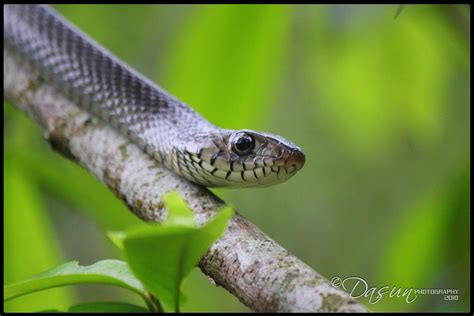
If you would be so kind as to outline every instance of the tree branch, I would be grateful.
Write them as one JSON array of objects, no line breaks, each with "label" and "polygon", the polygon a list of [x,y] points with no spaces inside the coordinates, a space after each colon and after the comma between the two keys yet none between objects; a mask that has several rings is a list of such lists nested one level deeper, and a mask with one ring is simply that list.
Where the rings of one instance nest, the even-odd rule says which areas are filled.
[{"label": "tree branch", "polygon": [[[25,112],[45,130],[46,138],[55,150],[86,168],[127,204],[128,208],[144,221],[162,221],[168,216],[161,200],[162,195],[171,190],[177,190],[190,205],[199,224],[203,224],[213,216],[224,203],[207,189],[191,183],[169,171],[150,158],[127,139],[105,124],[73,104],[42,79],[26,65],[20,63],[8,50],[4,48],[4,96],[16,106]],[[327,280],[264,234],[253,224],[235,212],[223,237],[213,245],[199,263],[202,272],[236,296],[240,301],[255,311],[300,312],[365,312],[365,308],[354,300],[346,293],[331,286]]]}]

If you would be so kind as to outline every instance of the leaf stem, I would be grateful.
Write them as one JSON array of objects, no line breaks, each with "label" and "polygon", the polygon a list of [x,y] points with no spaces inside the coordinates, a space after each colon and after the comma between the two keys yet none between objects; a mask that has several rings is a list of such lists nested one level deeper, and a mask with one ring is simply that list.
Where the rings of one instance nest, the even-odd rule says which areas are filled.
[{"label": "leaf stem", "polygon": [[151,312],[156,313],[164,313],[164,311],[160,302],[160,301],[149,292],[147,292],[145,301],[148,308]]}]

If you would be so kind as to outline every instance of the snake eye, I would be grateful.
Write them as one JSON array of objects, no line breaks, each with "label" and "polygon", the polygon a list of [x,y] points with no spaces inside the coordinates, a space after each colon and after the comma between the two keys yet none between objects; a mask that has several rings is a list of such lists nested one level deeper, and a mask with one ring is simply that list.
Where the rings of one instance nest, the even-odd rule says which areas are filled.
[{"label": "snake eye", "polygon": [[247,154],[252,150],[254,149],[255,145],[255,140],[249,135],[245,133],[240,133],[236,135],[233,141],[232,148],[235,153],[239,155],[243,155]]}]

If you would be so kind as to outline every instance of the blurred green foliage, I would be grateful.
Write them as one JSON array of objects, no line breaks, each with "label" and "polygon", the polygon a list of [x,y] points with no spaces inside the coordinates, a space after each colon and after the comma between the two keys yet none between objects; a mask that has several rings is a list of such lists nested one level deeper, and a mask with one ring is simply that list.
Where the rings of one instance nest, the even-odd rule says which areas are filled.
[{"label": "blurred green foliage", "polygon": [[[377,6],[230,6],[150,6],[62,5],[55,7],[83,30],[127,62],[193,107],[217,125],[229,128],[252,128],[276,133],[294,141],[304,149],[307,157],[304,169],[288,182],[274,187],[228,191],[214,190],[269,235],[328,278],[354,276],[362,277],[372,286],[451,288],[459,290],[457,301],[445,300],[442,295],[421,295],[410,305],[402,299],[383,297],[376,305],[363,300],[372,311],[466,311],[470,309],[470,41],[470,7],[459,5],[406,5],[395,20],[397,5]],[[41,130],[7,103],[4,107],[4,191],[5,283],[14,282],[68,260],[79,259],[82,265],[118,255],[104,235],[105,229],[122,229],[139,222],[109,191],[78,166],[51,152],[42,139]],[[67,307],[77,302],[122,299],[136,303],[128,294],[99,287],[74,292],[65,287],[7,302],[5,309],[12,311],[28,311]],[[183,311],[243,311],[248,310],[224,289],[214,287],[196,268],[183,288],[187,298]]]}]

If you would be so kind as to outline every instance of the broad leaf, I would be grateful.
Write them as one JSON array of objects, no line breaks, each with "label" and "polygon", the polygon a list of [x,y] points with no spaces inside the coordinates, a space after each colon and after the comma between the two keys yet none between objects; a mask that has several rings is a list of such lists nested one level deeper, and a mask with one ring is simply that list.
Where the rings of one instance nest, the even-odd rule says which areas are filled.
[{"label": "broad leaf", "polygon": [[89,283],[97,283],[115,285],[130,289],[146,299],[145,291],[142,285],[131,273],[126,263],[118,260],[103,260],[89,266],[79,266],[77,261],[72,261],[31,277],[29,279],[4,287],[4,301],[35,292],[60,286]]},{"label": "broad leaf", "polygon": [[132,313],[149,313],[150,311],[143,307],[127,303],[117,302],[94,302],[90,303],[85,303],[76,305],[69,308],[68,312],[81,313],[90,313],[94,312],[103,313],[111,312]]},{"label": "broad leaf", "polygon": [[165,225],[174,225],[183,226],[196,227],[196,223],[193,216],[192,212],[183,199],[181,199],[178,193],[173,191],[163,197],[163,200],[169,211],[167,221],[166,219]]},{"label": "broad leaf", "polygon": [[[203,227],[199,227],[195,224],[191,227],[189,219],[189,214],[184,208],[188,208],[178,195],[173,194],[168,196],[163,200],[169,212],[169,220],[160,226],[141,227],[127,232],[122,242],[124,252],[130,267],[134,273],[143,283],[147,289],[167,307],[179,311],[180,298],[181,294],[180,289],[183,280],[197,264],[199,260],[216,239],[217,240],[225,230],[232,213],[232,209],[228,207],[221,211]],[[177,225],[177,223],[185,223],[185,225]]]}]

